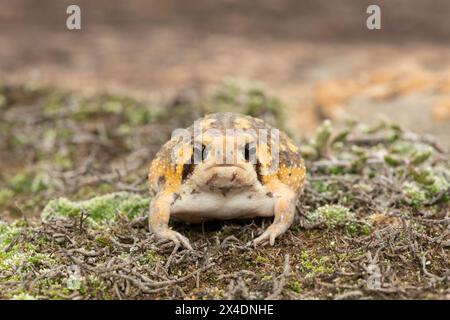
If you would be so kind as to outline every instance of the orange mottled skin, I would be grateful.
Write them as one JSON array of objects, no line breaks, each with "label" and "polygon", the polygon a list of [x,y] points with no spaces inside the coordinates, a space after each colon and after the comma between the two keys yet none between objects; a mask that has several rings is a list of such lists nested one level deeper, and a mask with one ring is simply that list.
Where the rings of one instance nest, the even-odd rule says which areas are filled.
[{"label": "orange mottled skin", "polygon": [[[273,245],[276,237],[285,232],[292,223],[295,215],[295,203],[304,186],[306,168],[298,149],[285,133],[279,131],[278,142],[272,135],[263,143],[256,143],[261,129],[272,132],[273,128],[261,119],[234,113],[217,113],[206,116],[195,123],[202,134],[202,147],[209,151],[199,164],[190,164],[194,151],[193,139],[185,140],[175,137],[168,141],[157,154],[151,165],[149,176],[150,189],[154,196],[150,208],[150,228],[157,236],[191,248],[188,239],[168,227],[170,217],[191,222],[199,222],[211,219],[247,218],[261,216],[274,216],[274,222],[264,233],[252,242],[256,244],[268,241]],[[224,159],[219,150],[228,142],[236,146],[236,151],[231,152],[232,161],[226,160],[226,165],[215,165],[219,156]],[[244,152],[251,142],[255,143],[254,153],[258,164],[248,162]],[[194,125],[187,129],[188,134],[194,137]],[[242,130],[237,134],[230,134],[229,129]]]}]

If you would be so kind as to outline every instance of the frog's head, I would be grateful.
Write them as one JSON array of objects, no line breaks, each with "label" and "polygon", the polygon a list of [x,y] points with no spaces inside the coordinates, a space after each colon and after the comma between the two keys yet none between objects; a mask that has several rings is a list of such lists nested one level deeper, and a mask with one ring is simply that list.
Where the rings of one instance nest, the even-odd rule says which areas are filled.
[{"label": "frog's head", "polygon": [[192,181],[199,189],[212,192],[219,192],[238,191],[244,189],[253,187],[254,185],[262,182],[261,175],[261,163],[258,157],[258,145],[254,135],[228,130],[226,133],[219,130],[208,130],[202,134],[202,139],[194,140],[192,144],[190,161],[183,168],[183,181]]},{"label": "frog's head", "polygon": [[178,192],[182,186],[189,185],[198,190],[209,192],[235,191],[239,192],[246,188],[259,187],[270,183],[277,179],[296,190],[301,190],[304,182],[305,172],[305,166],[298,149],[285,134],[272,127],[260,119],[233,113],[216,113],[204,117],[195,122],[193,126],[186,129],[180,129],[173,133],[172,139],[164,145],[152,163],[149,176],[151,190],[158,191],[164,188],[169,189],[173,192]]}]

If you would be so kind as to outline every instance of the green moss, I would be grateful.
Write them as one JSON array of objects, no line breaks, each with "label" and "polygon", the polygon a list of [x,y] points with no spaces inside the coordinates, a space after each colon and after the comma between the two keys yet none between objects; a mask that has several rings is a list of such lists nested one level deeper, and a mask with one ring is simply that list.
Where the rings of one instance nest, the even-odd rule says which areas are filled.
[{"label": "green moss", "polygon": [[384,161],[389,165],[393,167],[397,167],[403,164],[404,164],[404,160],[400,157],[395,155],[390,154],[392,155],[385,155],[384,157]]},{"label": "green moss", "polygon": [[308,216],[310,220],[320,222],[324,222],[327,226],[334,227],[343,223],[352,218],[353,218],[353,214],[349,210],[349,209],[343,206],[339,205],[326,205],[316,209],[313,213]]},{"label": "green moss", "polygon": [[83,212],[87,214],[88,216],[87,220],[96,224],[104,222],[113,221],[119,216],[122,215],[126,216],[130,219],[145,215],[148,210],[150,199],[139,195],[125,192],[119,192],[100,196],[84,201],[77,202],[69,200],[66,198],[60,198],[49,202],[42,212],[41,217],[43,220],[47,220],[51,217],[80,217]]},{"label": "green moss", "polygon": [[416,221],[412,221],[411,223],[411,227],[415,230],[421,232],[426,232],[426,227],[422,224]]},{"label": "green moss", "polygon": [[206,112],[237,112],[264,119],[269,123],[281,129],[285,129],[284,125],[286,106],[283,102],[276,97],[269,94],[262,86],[257,83],[251,82],[246,82],[230,79],[221,85],[212,96],[205,106]]},{"label": "green moss", "polygon": [[76,121],[89,121],[97,117],[104,116],[117,116],[122,117],[122,120],[133,125],[139,125],[146,124],[155,120],[155,115],[153,111],[140,102],[128,97],[112,95],[102,95],[91,97],[82,97],[72,93],[66,93],[55,91],[48,96],[44,105],[44,114],[49,117],[53,117],[58,114],[63,114]]},{"label": "green moss", "polygon": [[43,112],[47,117],[51,117],[60,114],[65,114],[68,110],[72,111],[71,106],[75,106],[79,103],[75,96],[59,90],[53,89],[47,95],[45,101],[43,102],[44,108]]},{"label": "green moss", "polygon": [[[362,132],[370,134],[373,134],[379,132],[388,127],[388,125],[385,120],[386,119],[377,119],[375,123],[370,125],[364,124],[359,124],[359,127],[361,131]],[[349,123],[350,126],[354,126],[358,125],[357,121],[352,123]]]},{"label": "green moss", "polygon": [[96,242],[100,245],[104,247],[111,247],[112,249],[112,243],[108,236],[97,236],[95,239]]},{"label": "green moss", "polygon": [[268,275],[264,275],[261,279],[262,282],[268,282],[272,281],[273,277],[273,275],[266,274]]},{"label": "green moss", "polygon": [[245,259],[243,262],[244,267],[247,269],[253,269],[257,267],[257,265],[255,259],[251,257],[247,256],[243,258]]},{"label": "green moss", "polygon": [[106,112],[108,113],[119,114],[124,111],[124,104],[119,101],[110,100],[112,101],[107,101],[103,104],[102,109]]},{"label": "green moss", "polygon": [[450,187],[450,182],[444,176],[438,175],[434,175],[434,180],[432,184],[426,186],[426,188],[430,196],[435,196],[441,193],[448,191]]},{"label": "green moss", "polygon": [[10,179],[9,178],[8,184],[13,191],[17,193],[20,193],[25,192],[28,190],[32,180],[29,174],[24,172],[20,172],[14,176]]},{"label": "green moss", "polygon": [[343,175],[347,173],[348,173],[347,167],[342,165],[334,165],[329,168],[329,170],[330,174],[335,175]]},{"label": "green moss", "polygon": [[329,146],[331,136],[333,131],[333,128],[330,120],[325,120],[322,125],[318,130],[315,136],[311,142],[312,144],[316,149],[318,153],[322,156],[326,154]]},{"label": "green moss", "polygon": [[0,207],[8,203],[14,196],[14,192],[11,190],[7,188],[4,188],[0,189]]},{"label": "green moss", "polygon": [[50,299],[60,299],[72,293],[74,291],[67,286],[67,279],[69,278],[63,277],[55,277],[51,278],[44,278],[40,279],[37,283],[37,290],[44,296]]},{"label": "green moss", "polygon": [[361,183],[354,184],[353,187],[357,190],[367,194],[373,191],[373,187],[370,185],[366,183],[360,182]]},{"label": "green moss", "polygon": [[[41,236],[33,230],[25,227],[20,223],[17,222],[12,224],[0,223],[0,271],[2,272],[3,276],[0,281],[21,281],[22,275],[32,270],[38,272],[43,269],[53,266],[57,263],[56,259],[49,254],[40,252],[39,246]],[[28,236],[33,238],[33,243],[18,239],[19,236]],[[20,274],[16,271],[20,269]]]},{"label": "green moss", "polygon": [[29,191],[35,193],[39,191],[45,190],[50,188],[52,184],[51,178],[48,173],[42,172],[40,172],[36,174],[32,180]]},{"label": "green moss", "polygon": [[62,169],[68,169],[74,166],[70,156],[68,153],[69,152],[60,153],[62,152],[55,154],[53,161],[56,165]]},{"label": "green moss", "polygon": [[345,232],[350,236],[353,237],[368,235],[371,233],[371,227],[367,224],[361,222],[355,221],[347,221],[344,227]]},{"label": "green moss", "polygon": [[301,155],[306,159],[313,159],[317,158],[318,154],[316,148],[313,146],[309,144],[303,144],[299,147]]},{"label": "green moss", "polygon": [[435,179],[431,170],[411,170],[411,174],[415,181],[423,185],[431,185],[434,183]]},{"label": "green moss", "polygon": [[396,142],[392,144],[389,146],[389,150],[393,153],[398,155],[409,156],[415,153],[416,151],[416,146],[408,141],[396,141]]},{"label": "green moss", "polygon": [[18,268],[25,265],[29,260],[31,258],[32,252],[28,251],[24,251],[12,249],[11,250],[0,253],[0,269],[4,271],[9,271],[13,272]]},{"label": "green moss", "polygon": [[235,230],[232,226],[225,224],[225,226],[224,224],[218,233],[218,237],[219,235],[221,239],[222,237],[223,239],[229,236],[235,235]]},{"label": "green moss", "polygon": [[38,172],[30,171],[25,172],[21,172],[15,175],[7,181],[8,187],[17,194],[30,192],[35,193],[53,188],[54,182],[51,177],[47,172],[43,171],[36,171]]},{"label": "green moss", "polygon": [[419,165],[423,163],[431,157],[432,153],[432,151],[428,149],[429,150],[417,151],[413,156],[411,162],[414,165]]},{"label": "green moss", "polygon": [[413,205],[421,205],[426,199],[426,194],[424,190],[416,183],[412,182],[405,182],[402,187],[402,191],[404,195],[405,195],[408,202]]},{"label": "green moss", "polygon": [[160,257],[158,253],[154,251],[148,251],[146,255],[146,262],[149,263],[155,263],[160,260]]},{"label": "green moss", "polygon": [[293,280],[289,282],[289,286],[290,290],[291,290],[297,293],[301,293],[303,290],[301,283],[297,280]]},{"label": "green moss", "polygon": [[299,258],[299,270],[307,273],[307,277],[314,277],[320,275],[326,274],[330,274],[334,272],[334,268],[328,256],[321,256],[317,257],[314,252],[305,250],[300,253]]},{"label": "green moss", "polygon": [[125,113],[129,124],[132,126],[142,125],[147,124],[151,122],[155,119],[155,115],[153,114],[152,113],[150,109],[144,106],[139,107],[135,108],[130,108],[126,109],[126,113]]},{"label": "green moss", "polygon": [[20,230],[17,228],[15,228],[13,224],[8,224],[5,222],[0,221],[0,248],[3,250],[12,240],[17,234]]},{"label": "green moss", "polygon": [[28,293],[18,293],[20,294],[16,294],[11,297],[11,300],[37,300],[37,297],[34,296]]},{"label": "green moss", "polygon": [[317,180],[315,181],[311,181],[312,186],[316,191],[320,193],[324,193],[328,195],[333,195],[341,191],[339,185],[332,181],[321,180]]},{"label": "green moss", "polygon": [[311,184],[314,189],[319,192],[322,193],[326,192],[328,189],[329,184],[326,181],[322,180],[318,180],[316,181],[312,181]]},{"label": "green moss", "polygon": [[424,204],[428,200],[432,198],[441,194],[445,194],[444,195],[441,200],[448,203],[450,197],[446,194],[450,188],[450,183],[446,177],[441,173],[435,172],[430,169],[425,169],[421,171],[413,171],[412,175],[415,181],[408,181],[403,184],[402,191],[405,196],[408,203],[414,206],[419,206]]},{"label": "green moss", "polygon": [[419,143],[415,143],[408,141],[397,140],[387,148],[390,152],[385,158],[386,163],[394,167],[407,163],[409,163],[415,166],[419,166],[426,162],[433,154],[433,150],[430,146]]},{"label": "green moss", "polygon": [[[331,144],[334,146],[332,147],[336,147],[336,144],[339,144],[339,146],[344,146],[343,145],[343,144],[346,140],[348,136],[351,132],[350,130],[346,129],[336,134],[334,138],[333,137]],[[339,148],[341,147],[337,147]]]},{"label": "green moss", "polygon": [[84,289],[92,295],[90,296],[96,297],[101,296],[105,299],[110,299],[111,297],[106,293],[108,292],[106,284],[98,277],[93,275],[89,275],[86,279],[87,283],[87,288]]},{"label": "green moss", "polygon": [[257,256],[255,261],[260,264],[265,264],[269,262],[269,259],[266,257],[261,256]]},{"label": "green moss", "polygon": [[6,106],[7,104],[7,98],[2,94],[0,94],[0,109]]}]

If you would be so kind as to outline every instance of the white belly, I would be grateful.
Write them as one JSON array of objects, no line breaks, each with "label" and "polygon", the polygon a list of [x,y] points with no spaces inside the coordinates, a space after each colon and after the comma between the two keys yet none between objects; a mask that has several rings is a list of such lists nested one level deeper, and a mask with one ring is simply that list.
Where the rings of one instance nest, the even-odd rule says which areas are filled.
[{"label": "white belly", "polygon": [[271,217],[274,213],[275,197],[265,191],[265,187],[258,190],[246,190],[239,192],[230,192],[225,195],[220,193],[208,192],[191,193],[190,189],[183,190],[180,194],[180,197],[173,202],[171,206],[171,215],[174,219],[189,222],[196,223],[204,221],[217,219],[221,220],[260,217]]}]

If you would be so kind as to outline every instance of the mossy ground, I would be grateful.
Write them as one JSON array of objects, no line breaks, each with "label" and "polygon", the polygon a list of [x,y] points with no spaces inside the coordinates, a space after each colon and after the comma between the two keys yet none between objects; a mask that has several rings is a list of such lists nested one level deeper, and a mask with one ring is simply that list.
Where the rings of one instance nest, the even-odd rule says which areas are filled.
[{"label": "mossy ground", "polygon": [[146,217],[149,198],[146,188],[147,169],[152,157],[174,128],[186,125],[206,112],[217,110],[232,110],[264,118],[278,126],[283,124],[283,103],[259,89],[228,83],[211,96],[195,98],[180,96],[164,104],[139,102],[126,97],[96,96],[88,98],[52,89],[4,86],[0,88],[0,128],[1,138],[0,213],[5,222],[0,222],[0,297],[10,299],[114,299],[118,298],[157,299],[188,298],[196,299],[215,298],[336,299],[357,298],[362,299],[385,298],[449,299],[449,223],[450,167],[448,155],[427,137],[406,132],[394,124],[382,122],[369,126],[349,122],[345,128],[338,131],[327,121],[312,139],[302,143],[302,151],[307,161],[308,177],[306,188],[298,203],[298,215],[293,227],[271,247],[249,247],[244,245],[268,226],[270,220],[216,222],[191,226],[174,222],[173,227],[191,239],[195,251],[179,250],[173,253],[171,245],[156,241],[148,231]]}]

